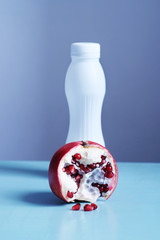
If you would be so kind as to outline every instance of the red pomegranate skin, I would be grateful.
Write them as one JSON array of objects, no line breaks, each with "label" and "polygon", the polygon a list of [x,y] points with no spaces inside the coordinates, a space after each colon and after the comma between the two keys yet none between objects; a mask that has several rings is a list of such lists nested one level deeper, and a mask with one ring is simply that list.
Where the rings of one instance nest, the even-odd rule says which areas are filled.
[{"label": "red pomegranate skin", "polygon": [[[56,151],[51,160],[49,167],[48,176],[49,180],[49,184],[52,191],[56,196],[60,198],[66,202],[68,202],[63,195],[61,191],[61,184],[59,180],[58,174],[58,170],[59,164],[61,160],[71,149],[80,145],[82,145],[85,143],[82,141],[78,141],[74,142],[68,143],[64,145]],[[113,157],[107,148],[107,150],[108,152],[112,158],[115,166],[115,170],[116,176],[114,182],[114,187],[111,192],[109,196],[105,199],[107,200],[113,192],[115,189],[117,184],[118,178],[118,169],[115,161]],[[106,149],[105,147],[97,143],[91,141],[87,141],[88,144],[94,146],[100,147]]]}]

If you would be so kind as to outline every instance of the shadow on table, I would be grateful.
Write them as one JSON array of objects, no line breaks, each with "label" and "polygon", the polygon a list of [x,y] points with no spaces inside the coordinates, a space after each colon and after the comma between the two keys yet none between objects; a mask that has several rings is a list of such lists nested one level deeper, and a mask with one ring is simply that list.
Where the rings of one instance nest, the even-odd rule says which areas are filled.
[{"label": "shadow on table", "polygon": [[65,204],[65,202],[58,198],[54,195],[53,194],[52,192],[48,192],[44,191],[42,192],[35,192],[27,193],[23,195],[21,195],[20,200],[26,203],[27,203],[40,206],[56,206]]},{"label": "shadow on table", "polygon": [[1,166],[0,167],[0,172],[3,172],[15,174],[18,175],[16,174],[25,175],[39,177],[43,177],[47,178],[48,176],[48,172],[47,170],[35,169],[25,167],[19,166],[21,167],[7,166],[9,165],[3,166],[5,165]]}]

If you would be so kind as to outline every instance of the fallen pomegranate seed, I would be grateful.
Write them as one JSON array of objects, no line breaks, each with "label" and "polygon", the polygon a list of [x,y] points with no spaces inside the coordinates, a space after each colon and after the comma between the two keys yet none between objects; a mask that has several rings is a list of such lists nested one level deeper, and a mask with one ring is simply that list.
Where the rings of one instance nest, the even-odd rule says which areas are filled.
[{"label": "fallen pomegranate seed", "polygon": [[93,207],[93,210],[97,209],[98,206],[96,204],[92,203],[91,202],[91,206]]},{"label": "fallen pomegranate seed", "polygon": [[76,210],[76,211],[80,209],[80,203],[78,203],[72,207],[72,210]]},{"label": "fallen pomegranate seed", "polygon": [[106,168],[108,172],[112,172],[112,166],[111,165],[107,165],[107,166]]},{"label": "fallen pomegranate seed", "polygon": [[73,193],[69,191],[68,190],[67,195],[70,199],[71,198],[73,197]]},{"label": "fallen pomegranate seed", "polygon": [[76,153],[76,155],[75,153],[73,157],[76,159],[80,160],[81,159],[81,155],[78,153]]},{"label": "fallen pomegranate seed", "polygon": [[92,211],[94,209],[93,206],[92,206],[88,204],[87,203],[84,207],[84,211]]}]

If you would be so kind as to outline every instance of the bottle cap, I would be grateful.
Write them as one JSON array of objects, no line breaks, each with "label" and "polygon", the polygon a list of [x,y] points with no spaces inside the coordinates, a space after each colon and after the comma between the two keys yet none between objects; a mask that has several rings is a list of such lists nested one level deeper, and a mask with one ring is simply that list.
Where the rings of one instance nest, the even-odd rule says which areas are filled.
[{"label": "bottle cap", "polygon": [[91,57],[95,58],[99,58],[100,56],[100,45],[99,43],[83,42],[75,42],[77,43],[72,43],[71,46],[71,56],[84,57],[93,58]]}]

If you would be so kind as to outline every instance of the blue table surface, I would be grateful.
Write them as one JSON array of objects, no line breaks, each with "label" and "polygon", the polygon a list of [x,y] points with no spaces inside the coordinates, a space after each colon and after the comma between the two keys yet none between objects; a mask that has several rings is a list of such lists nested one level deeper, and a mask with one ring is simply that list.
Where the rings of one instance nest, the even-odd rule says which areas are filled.
[{"label": "blue table surface", "polygon": [[50,240],[87,239],[126,240],[160,239],[160,164],[156,163],[118,163],[119,175],[119,179],[117,187],[112,196],[107,200],[101,200],[97,201],[98,209],[92,212],[76,211],[71,211],[72,203],[67,204],[53,195],[49,187],[48,180],[48,170],[49,162],[27,161],[0,161],[0,240],[7,240],[11,239],[20,240],[37,240]]}]

